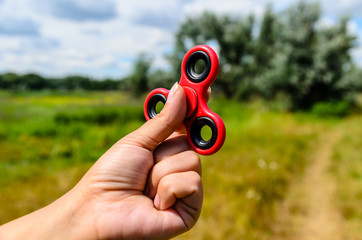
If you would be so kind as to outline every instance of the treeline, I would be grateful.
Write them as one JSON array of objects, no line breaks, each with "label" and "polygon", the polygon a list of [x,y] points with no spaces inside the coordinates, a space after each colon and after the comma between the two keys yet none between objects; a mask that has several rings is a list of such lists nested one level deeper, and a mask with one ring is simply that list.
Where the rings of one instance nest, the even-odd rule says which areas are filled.
[{"label": "treeline", "polygon": [[238,99],[246,99],[256,95],[268,99],[272,99],[282,96],[290,105],[290,109],[309,109],[317,103],[322,102],[353,101],[353,93],[358,90],[362,90],[361,70],[356,67],[351,58],[350,51],[356,44],[356,37],[350,34],[347,27],[349,19],[342,16],[339,21],[332,25],[321,25],[321,9],[319,4],[301,1],[280,13],[273,12],[272,6],[268,8],[259,22],[255,16],[237,17],[227,15],[221,16],[209,13],[189,19],[182,24],[176,36],[175,52],[172,58],[175,74],[180,67],[179,56],[188,49],[190,45],[209,43],[217,46],[221,63],[218,79],[215,83],[225,96]]},{"label": "treeline", "polygon": [[225,97],[241,100],[249,99],[256,96],[268,99],[282,99],[290,110],[303,109],[309,109],[318,103],[328,103],[330,107],[341,101],[353,104],[355,93],[362,90],[362,70],[353,63],[351,56],[351,51],[356,45],[356,37],[350,34],[347,27],[349,19],[342,16],[339,21],[332,25],[321,25],[321,9],[319,4],[300,1],[282,12],[275,12],[270,5],[260,20],[255,15],[241,16],[219,15],[207,12],[199,16],[188,18],[180,25],[175,37],[174,52],[166,57],[171,67],[170,70],[153,70],[152,65],[152,57],[142,54],[135,60],[132,71],[129,76],[119,80],[106,79],[101,81],[79,76],[72,76],[59,79],[47,79],[35,74],[28,74],[20,76],[12,73],[5,74],[0,76],[0,88],[7,89],[29,89],[33,90],[52,89],[119,90],[131,91],[137,96],[157,87],[169,87],[180,78],[181,61],[184,55],[193,45],[206,44],[217,48],[220,61],[220,68],[217,80],[213,86],[213,92],[222,93]]},{"label": "treeline", "polygon": [[156,75],[148,71],[151,61],[143,61],[144,57],[140,57],[135,63],[134,71],[129,78],[135,91],[140,92],[146,90],[148,86],[158,85],[170,87],[175,80],[179,78],[182,58],[188,49],[195,45],[202,44],[208,44],[218,49],[220,68],[217,80],[213,86],[213,92],[218,92],[229,98],[244,100],[257,96],[266,99],[281,99],[290,110],[305,109],[310,109],[317,104],[324,103],[329,107],[336,105],[350,106],[354,104],[356,92],[362,91],[362,70],[352,61],[351,50],[356,46],[357,38],[349,33],[348,28],[349,17],[341,17],[339,21],[332,25],[323,25],[321,19],[321,9],[319,4],[300,1],[282,12],[275,13],[270,5],[260,20],[255,15],[243,16],[217,15],[213,13],[207,12],[199,16],[189,18],[181,24],[176,34],[174,52],[167,57],[171,66],[171,71],[158,71]]},{"label": "treeline", "polygon": [[89,90],[118,90],[122,89],[122,81],[120,80],[107,79],[101,80],[97,80],[82,76],[69,76],[62,78],[46,78],[34,73],[32,73],[21,75],[14,73],[7,73],[3,74],[0,74],[0,89],[15,90],[74,90],[78,89]]}]

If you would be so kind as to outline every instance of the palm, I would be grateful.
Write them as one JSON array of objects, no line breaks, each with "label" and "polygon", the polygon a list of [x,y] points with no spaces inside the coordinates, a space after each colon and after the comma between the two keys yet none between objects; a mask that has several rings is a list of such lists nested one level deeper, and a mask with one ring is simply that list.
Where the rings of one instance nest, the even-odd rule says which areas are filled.
[{"label": "palm", "polygon": [[174,133],[177,128],[181,126],[186,114],[186,98],[183,88],[175,84],[170,91],[164,108],[160,114],[148,121],[135,131],[123,138],[104,154],[92,167],[74,188],[56,201],[42,209],[6,224],[0,228],[0,235],[16,239],[149,239],[160,239],[169,238],[187,230],[194,225],[200,214],[202,202],[201,164],[198,155],[190,149],[185,136]]},{"label": "palm", "polygon": [[[156,166],[154,157],[158,151],[154,154],[150,151],[131,144],[118,143],[103,155],[90,172],[90,181],[97,196],[94,200],[95,211],[97,214],[94,219],[100,238],[104,237],[117,239],[120,238],[137,238],[153,236],[156,238],[168,238],[185,231],[195,223],[197,217],[189,215],[196,212],[191,210],[202,206],[189,206],[190,202],[186,199],[176,201],[171,208],[161,211],[155,208],[153,199],[157,189],[149,189],[147,196],[144,194],[145,188],[151,180],[153,171],[150,171]],[[161,161],[168,161],[167,157]],[[96,179],[91,178],[96,175]]]},{"label": "palm", "polygon": [[181,217],[172,209],[164,211],[160,211],[154,208],[152,200],[140,192],[137,194],[132,194],[126,199],[103,202],[100,202],[100,206],[104,209],[103,210],[98,217],[97,222],[97,228],[103,230],[99,234],[100,238],[107,235],[107,238],[112,238],[116,239],[121,238],[132,238],[130,239],[154,236],[155,238],[166,237],[171,237],[171,233],[173,235],[185,231],[186,228]]}]

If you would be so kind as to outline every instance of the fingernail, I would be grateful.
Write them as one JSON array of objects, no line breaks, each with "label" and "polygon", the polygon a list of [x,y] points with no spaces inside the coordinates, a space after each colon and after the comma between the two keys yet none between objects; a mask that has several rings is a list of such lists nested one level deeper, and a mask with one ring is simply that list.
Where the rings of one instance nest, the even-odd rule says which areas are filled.
[{"label": "fingernail", "polygon": [[169,92],[167,101],[170,102],[174,97],[179,86],[178,82],[176,82],[172,87],[170,90],[170,92]]},{"label": "fingernail", "polygon": [[158,195],[157,193],[154,199],[154,206],[158,209],[160,209],[160,200]]}]

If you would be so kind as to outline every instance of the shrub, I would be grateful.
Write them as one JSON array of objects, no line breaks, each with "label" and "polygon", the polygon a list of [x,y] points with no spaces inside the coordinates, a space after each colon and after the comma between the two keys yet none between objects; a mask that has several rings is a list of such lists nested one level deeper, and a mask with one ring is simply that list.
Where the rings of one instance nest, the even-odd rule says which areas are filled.
[{"label": "shrub", "polygon": [[322,117],[343,117],[347,115],[351,112],[352,107],[350,102],[346,101],[338,101],[336,102],[323,102],[317,103],[313,106],[311,110],[312,114]]},{"label": "shrub", "polygon": [[73,113],[71,112],[58,112],[54,117],[54,122],[62,124],[69,124],[73,122],[80,122],[92,124],[97,124],[101,125],[106,124],[110,124],[115,122],[124,123],[137,120],[142,121],[144,120],[143,111],[137,107],[123,107],[121,108],[94,108],[86,110],[82,112]]}]

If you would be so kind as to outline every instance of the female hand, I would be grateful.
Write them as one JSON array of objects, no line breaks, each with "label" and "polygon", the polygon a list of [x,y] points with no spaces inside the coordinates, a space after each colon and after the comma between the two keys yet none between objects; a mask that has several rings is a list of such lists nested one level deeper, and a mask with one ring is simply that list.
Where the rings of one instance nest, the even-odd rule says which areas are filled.
[{"label": "female hand", "polygon": [[113,146],[98,160],[73,189],[56,201],[44,208],[0,227],[0,239],[7,239],[153,239],[164,239],[172,237],[188,230],[195,224],[200,214],[203,199],[201,177],[201,165],[199,157],[189,146],[185,135],[177,129],[181,126],[186,114],[186,100],[183,88],[176,83],[170,91],[167,102],[161,113],[130,134],[120,140]]}]

